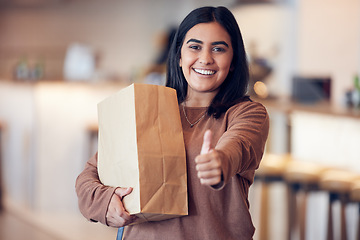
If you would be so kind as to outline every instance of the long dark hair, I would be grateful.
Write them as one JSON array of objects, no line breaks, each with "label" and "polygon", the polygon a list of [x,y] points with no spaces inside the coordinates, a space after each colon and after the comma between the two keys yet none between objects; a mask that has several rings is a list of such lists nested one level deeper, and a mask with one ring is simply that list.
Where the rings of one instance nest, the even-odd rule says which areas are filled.
[{"label": "long dark hair", "polygon": [[167,71],[167,79],[166,86],[176,89],[179,104],[185,101],[187,96],[187,89],[188,85],[181,68],[179,65],[179,61],[181,56],[181,48],[183,44],[186,33],[194,26],[201,23],[217,22],[227,31],[231,38],[233,50],[232,68],[233,70],[229,72],[227,77],[221,86],[219,91],[212,101],[208,109],[208,115],[218,118],[232,106],[241,101],[249,98],[245,96],[247,90],[249,79],[249,69],[242,37],[239,27],[233,14],[226,7],[201,7],[190,12],[181,23],[175,36],[169,53]]}]

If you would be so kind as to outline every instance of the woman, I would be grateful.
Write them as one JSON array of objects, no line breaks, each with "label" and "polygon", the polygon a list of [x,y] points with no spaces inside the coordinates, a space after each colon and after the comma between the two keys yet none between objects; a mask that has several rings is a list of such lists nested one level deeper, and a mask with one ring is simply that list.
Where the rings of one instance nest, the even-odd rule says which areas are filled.
[{"label": "woman", "polygon": [[96,165],[97,161],[96,155],[89,160],[84,170],[77,179],[76,188],[78,194],[80,210],[86,218],[115,227],[122,227],[117,239],[227,239],[253,239],[254,229],[249,211],[248,190],[253,181],[255,169],[259,167],[268,133],[269,121],[267,111],[261,104],[253,102],[245,95],[248,82],[248,67],[242,38],[237,22],[229,10],[223,7],[204,7],[192,11],[181,23],[171,48],[168,63],[167,86],[177,90],[186,151],[188,178],[189,215],[159,222],[152,222],[128,226],[134,219],[123,207],[121,199],[131,193],[132,189],[113,188],[102,185],[98,178]]}]

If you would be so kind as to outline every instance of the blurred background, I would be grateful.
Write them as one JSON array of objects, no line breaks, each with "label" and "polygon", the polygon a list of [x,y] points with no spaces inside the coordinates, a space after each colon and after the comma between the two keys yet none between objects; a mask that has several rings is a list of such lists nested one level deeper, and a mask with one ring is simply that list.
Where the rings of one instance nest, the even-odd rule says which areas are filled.
[{"label": "blurred background", "polygon": [[[295,158],[339,168],[350,169],[360,175],[359,153],[360,133],[360,85],[359,81],[360,65],[360,0],[224,0],[220,2],[213,0],[102,0],[0,0],[0,129],[1,199],[4,210],[57,239],[113,239],[117,230],[86,222],[78,211],[74,184],[85,163],[96,151],[97,117],[97,103],[135,81],[163,85],[167,45],[180,21],[194,8],[207,5],[228,7],[234,14],[241,29],[249,59],[251,74],[249,94],[267,107],[271,118],[271,127],[266,152],[279,155],[288,154]],[[286,239],[281,219],[279,226],[273,228],[273,239]]]}]

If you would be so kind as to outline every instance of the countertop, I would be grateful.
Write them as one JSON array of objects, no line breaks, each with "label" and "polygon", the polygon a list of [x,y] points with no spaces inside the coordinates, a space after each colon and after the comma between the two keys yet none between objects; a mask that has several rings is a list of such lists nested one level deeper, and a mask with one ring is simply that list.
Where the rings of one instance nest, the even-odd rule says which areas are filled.
[{"label": "countertop", "polygon": [[295,111],[303,111],[313,113],[325,114],[334,116],[343,117],[360,118],[360,108],[355,108],[336,106],[327,101],[315,103],[308,103],[308,104],[296,102],[289,98],[282,98],[266,99],[254,98],[253,96],[252,100],[260,102],[270,110],[274,111],[278,111],[282,112],[286,114],[290,114]]}]

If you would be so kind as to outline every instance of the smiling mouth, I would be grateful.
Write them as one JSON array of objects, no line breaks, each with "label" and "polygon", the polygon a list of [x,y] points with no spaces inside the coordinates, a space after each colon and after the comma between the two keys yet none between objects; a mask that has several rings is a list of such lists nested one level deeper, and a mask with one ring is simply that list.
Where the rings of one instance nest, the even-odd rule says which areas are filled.
[{"label": "smiling mouth", "polygon": [[214,75],[216,72],[217,71],[211,70],[197,69],[193,68],[193,70],[197,73],[204,75]]}]

